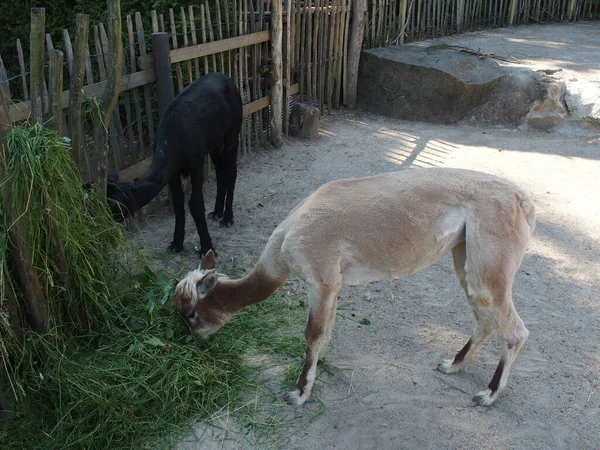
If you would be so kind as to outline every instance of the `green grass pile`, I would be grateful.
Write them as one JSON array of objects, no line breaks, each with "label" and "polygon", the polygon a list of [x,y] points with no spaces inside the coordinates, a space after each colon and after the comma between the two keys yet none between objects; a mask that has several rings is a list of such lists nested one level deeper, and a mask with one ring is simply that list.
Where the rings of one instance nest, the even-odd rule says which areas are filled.
[{"label": "green grass pile", "polygon": [[[7,221],[0,222],[2,237],[3,280],[0,301],[0,336],[3,340],[0,370],[18,396],[15,419],[0,425],[0,441],[2,449],[135,448],[167,446],[197,420],[210,419],[217,410],[225,407],[231,410],[242,407],[260,386],[255,370],[246,364],[249,355],[266,354],[273,363],[280,364],[299,357],[303,349],[303,339],[286,337],[285,329],[303,320],[304,307],[283,291],[267,301],[241,311],[211,340],[203,341],[191,336],[169,301],[175,281],[146,268],[133,274],[126,260],[137,254],[123,245],[120,229],[109,216],[104,201],[93,192],[84,192],[77,171],[71,162],[69,148],[55,133],[35,126],[14,128],[9,141],[8,180],[15,194],[12,200],[16,208],[20,205],[29,222],[28,237],[34,257],[34,264],[50,304],[50,325],[48,335],[41,336],[27,331],[22,343],[15,342],[5,308],[11,282],[5,253]],[[57,282],[56,249],[63,251],[69,267],[68,277]],[[74,303],[82,313],[74,320],[67,306]],[[137,258],[135,267],[145,266]]]}]

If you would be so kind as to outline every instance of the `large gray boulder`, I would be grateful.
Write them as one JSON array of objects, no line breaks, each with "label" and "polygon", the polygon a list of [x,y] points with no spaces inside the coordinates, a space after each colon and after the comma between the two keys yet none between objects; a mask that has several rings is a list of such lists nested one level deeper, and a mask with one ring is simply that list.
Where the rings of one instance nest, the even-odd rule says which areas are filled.
[{"label": "large gray boulder", "polygon": [[494,60],[466,52],[462,52],[447,45],[427,45],[422,42],[403,46],[393,46],[362,51],[359,69],[358,86],[358,103],[361,108],[372,112],[399,119],[440,123],[454,123],[464,118],[488,96],[500,82],[505,75],[504,71]]}]

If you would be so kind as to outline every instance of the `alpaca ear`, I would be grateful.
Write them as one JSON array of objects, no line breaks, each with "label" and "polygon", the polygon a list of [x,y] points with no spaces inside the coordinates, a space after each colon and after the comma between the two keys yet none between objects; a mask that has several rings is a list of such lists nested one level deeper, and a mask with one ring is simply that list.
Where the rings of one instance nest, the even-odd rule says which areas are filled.
[{"label": "alpaca ear", "polygon": [[202,278],[197,284],[197,290],[199,298],[204,298],[208,296],[212,292],[216,285],[217,281],[217,275],[215,271],[211,271]]},{"label": "alpaca ear", "polygon": [[211,270],[216,268],[216,257],[212,249],[205,254],[201,261],[200,268],[202,270]]}]

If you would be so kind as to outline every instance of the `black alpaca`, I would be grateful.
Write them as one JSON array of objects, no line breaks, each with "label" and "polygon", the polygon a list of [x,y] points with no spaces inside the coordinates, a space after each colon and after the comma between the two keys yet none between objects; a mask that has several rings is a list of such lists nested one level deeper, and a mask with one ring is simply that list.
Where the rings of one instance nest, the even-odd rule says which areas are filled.
[{"label": "black alpaca", "polygon": [[206,221],[203,194],[203,170],[205,155],[210,154],[215,168],[217,183],[217,192],[214,210],[210,215],[214,220],[221,219],[221,226],[229,226],[234,223],[232,206],[237,172],[238,139],[243,116],[243,109],[240,93],[231,79],[218,72],[212,72],[196,80],[178,95],[169,106],[161,119],[157,130],[152,165],[136,184],[117,180],[116,174],[109,174],[107,189],[109,204],[115,218],[122,220],[147,204],[168,184],[171,193],[175,215],[175,227],[173,239],[167,250],[174,252],[182,252],[185,232],[185,218],[184,195],[181,178],[188,175],[191,179],[192,193],[188,204],[200,238],[201,256],[213,248]]}]

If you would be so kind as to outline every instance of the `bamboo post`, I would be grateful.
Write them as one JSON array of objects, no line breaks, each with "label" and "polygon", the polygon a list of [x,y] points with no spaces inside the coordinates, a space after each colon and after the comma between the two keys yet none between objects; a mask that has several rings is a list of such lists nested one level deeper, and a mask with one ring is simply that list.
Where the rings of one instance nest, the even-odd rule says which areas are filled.
[{"label": "bamboo post", "polygon": [[48,101],[52,127],[56,130],[59,136],[63,136],[63,121],[62,98],[61,98],[63,87],[63,54],[61,51],[53,49],[49,54],[49,96]]},{"label": "bamboo post", "polygon": [[271,87],[271,108],[272,112],[271,131],[271,138],[272,142],[275,147],[281,147],[283,142],[282,137],[282,76],[281,78],[282,69],[282,2],[274,0],[271,4],[271,34],[272,56],[272,77],[273,83]]},{"label": "bamboo post", "polygon": [[348,106],[352,109],[356,108],[357,100],[357,86],[359,62],[362,47],[366,18],[366,8],[367,10],[366,0],[354,0],[354,4],[352,10],[352,17],[350,33],[350,40],[348,48]]},{"label": "bamboo post", "polygon": [[572,20],[574,19],[575,8],[576,4],[576,0],[569,0],[568,9],[567,20],[571,21]]},{"label": "bamboo post", "polygon": [[93,181],[97,189],[106,194],[107,163],[108,145],[108,127],[114,110],[117,105],[122,72],[122,41],[120,0],[107,0],[108,50],[105,57],[107,72],[107,83],[101,98],[100,111],[93,115],[94,125],[94,143],[97,154],[97,167]]},{"label": "bamboo post", "polygon": [[73,157],[77,166],[82,169],[81,149],[82,141],[82,111],[83,93],[82,91],[84,79],[86,52],[89,30],[89,15],[85,14],[77,14],[76,25],[75,46],[73,50],[73,69],[70,77],[69,116],[69,122],[71,129],[71,134]]},{"label": "bamboo post", "polygon": [[29,96],[25,66],[22,45],[20,39],[17,39],[16,43],[18,56],[19,65],[21,73],[21,77],[23,90],[24,100],[28,100]]},{"label": "bamboo post", "polygon": [[[456,27],[457,33],[461,33],[462,31],[463,24],[464,4],[465,0],[457,0],[456,23]],[[511,1],[515,1],[517,0],[513,0]]]},{"label": "bamboo post", "polygon": [[168,33],[163,32],[152,33],[153,58],[159,110],[159,114],[162,119],[165,111],[174,98],[174,86],[172,76],[170,58]]},{"label": "bamboo post", "polygon": [[284,90],[283,107],[283,131],[287,136],[289,132],[289,104],[291,79],[291,67],[293,59],[291,53],[291,14],[292,4],[291,0],[286,1],[285,15],[286,19],[285,32],[285,52],[284,77],[283,86]]},{"label": "bamboo post", "polygon": [[[517,0],[511,0],[510,6],[509,19],[509,25],[514,25],[516,16]],[[570,1],[573,2],[573,0]]]},{"label": "bamboo post", "polygon": [[404,44],[404,39],[406,26],[407,10],[407,0],[401,0],[400,11],[400,40],[399,42],[401,45]]},{"label": "bamboo post", "polygon": [[45,46],[44,42],[45,38],[45,8],[31,8],[31,15],[30,46],[30,82],[31,104],[31,120],[35,123],[42,123],[44,119],[43,86],[44,80],[44,54]]}]

